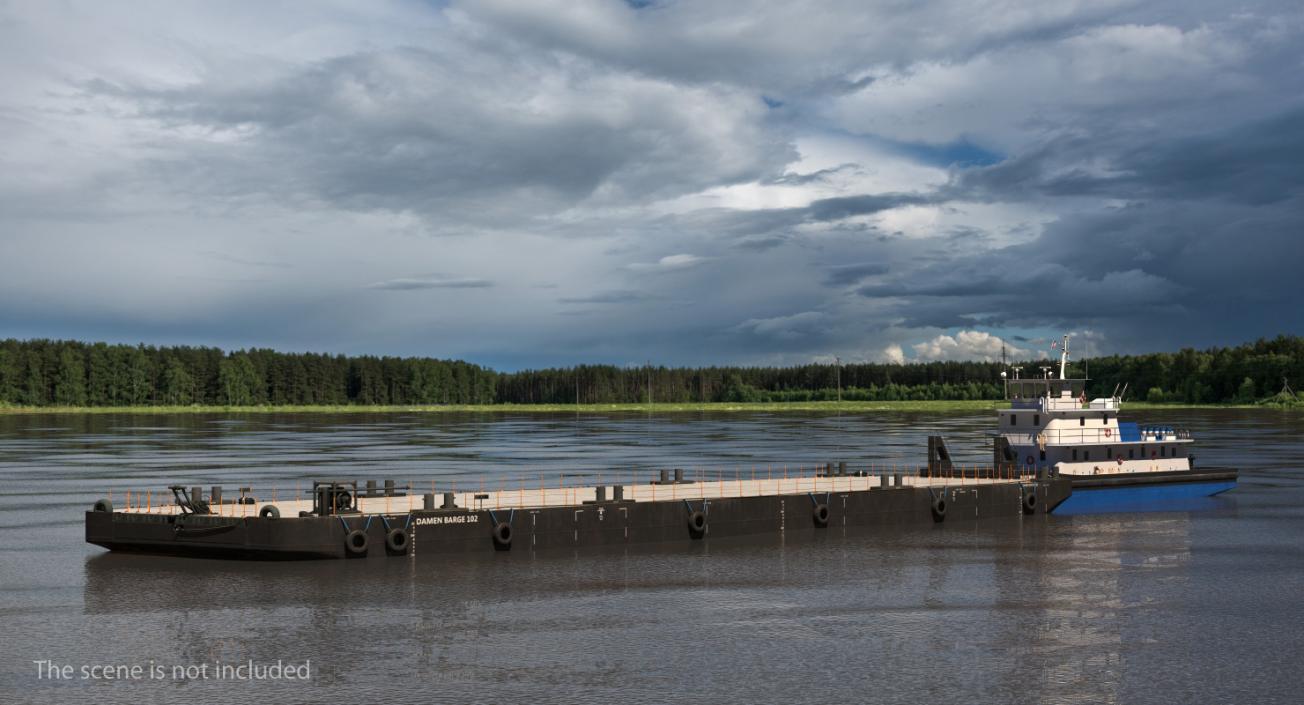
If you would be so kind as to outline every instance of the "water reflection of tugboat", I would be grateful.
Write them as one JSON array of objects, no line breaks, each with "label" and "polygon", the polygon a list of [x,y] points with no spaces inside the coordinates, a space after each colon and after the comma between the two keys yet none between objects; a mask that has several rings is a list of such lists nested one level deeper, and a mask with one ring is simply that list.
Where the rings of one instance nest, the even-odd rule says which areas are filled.
[{"label": "water reflection of tugboat", "polygon": [[1208,497],[1235,488],[1238,476],[1237,469],[1196,469],[1189,450],[1194,440],[1188,430],[1118,420],[1123,395],[1117,387],[1109,397],[1086,400],[1086,378],[1068,379],[1068,335],[1064,338],[1057,378],[1052,367],[1043,367],[1041,377],[1021,378],[1019,367],[1004,373],[1009,408],[999,410],[999,428],[995,433],[994,458],[997,466],[1019,465],[1026,473],[1058,475],[1072,479],[1073,494],[1057,509],[1060,513],[1142,508],[1178,500]]}]

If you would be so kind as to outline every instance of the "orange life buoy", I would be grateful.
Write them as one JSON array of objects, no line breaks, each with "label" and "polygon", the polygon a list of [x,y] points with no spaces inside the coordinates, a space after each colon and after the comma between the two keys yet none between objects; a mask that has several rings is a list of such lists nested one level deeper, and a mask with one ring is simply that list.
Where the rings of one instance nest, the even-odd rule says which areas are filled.
[{"label": "orange life buoy", "polygon": [[1104,428],[1104,433],[1105,437],[1109,438],[1112,434],[1112,430],[1110,428],[1106,428],[1105,430]]},{"label": "orange life buoy", "polygon": [[1117,456],[1116,460],[1118,465],[1123,465],[1123,458],[1121,454]]}]

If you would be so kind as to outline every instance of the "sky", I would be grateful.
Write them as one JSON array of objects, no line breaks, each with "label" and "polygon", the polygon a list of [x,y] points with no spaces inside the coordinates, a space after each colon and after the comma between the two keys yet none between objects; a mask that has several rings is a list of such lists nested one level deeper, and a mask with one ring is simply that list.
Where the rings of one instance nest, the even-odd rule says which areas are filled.
[{"label": "sky", "polygon": [[985,359],[1040,353],[1057,335],[1072,332],[1076,351],[1096,355],[1214,346],[1304,330],[1304,4],[1291,1],[1153,0],[874,2],[712,2],[579,0],[514,2],[42,2],[0,2],[0,336],[460,358],[506,370],[589,363],[682,365]]}]

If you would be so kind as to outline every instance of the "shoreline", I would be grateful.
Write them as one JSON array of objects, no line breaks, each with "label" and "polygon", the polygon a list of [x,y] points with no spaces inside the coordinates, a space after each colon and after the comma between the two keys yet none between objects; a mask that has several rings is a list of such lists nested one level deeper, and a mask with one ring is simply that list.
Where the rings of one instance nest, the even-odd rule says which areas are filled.
[{"label": "shoreline", "polygon": [[[954,400],[950,401],[881,401],[733,403],[727,402],[627,404],[517,404],[449,405],[284,405],[228,406],[209,405],[104,407],[46,407],[0,406],[0,415],[130,414],[135,415],[217,414],[309,414],[324,413],[347,414],[401,413],[444,414],[565,413],[588,414],[633,413],[738,413],[839,412],[843,413],[989,411],[1005,406],[1003,400]],[[1251,409],[1290,411],[1295,408],[1263,406],[1248,404],[1200,404],[1135,402],[1125,404],[1126,410]]]}]

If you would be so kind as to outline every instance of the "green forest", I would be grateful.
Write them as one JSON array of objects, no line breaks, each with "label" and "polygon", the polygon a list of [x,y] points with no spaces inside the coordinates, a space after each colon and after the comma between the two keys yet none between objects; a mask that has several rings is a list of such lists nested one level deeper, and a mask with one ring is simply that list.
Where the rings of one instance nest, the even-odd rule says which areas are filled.
[{"label": "green forest", "polygon": [[[626,367],[594,365],[503,373],[462,361],[412,357],[345,356],[252,349],[228,352],[208,347],[126,345],[69,341],[8,339],[0,343],[0,405],[26,407],[337,405],[593,404],[747,402],[984,400],[1002,398],[999,362],[813,364],[789,367]],[[1129,384],[1128,399],[1152,402],[1208,403],[1248,403],[1274,399],[1285,379],[1304,380],[1304,337],[1281,336],[1234,347],[1094,358],[1073,363],[1072,375],[1091,374],[1094,394],[1107,395],[1116,385]],[[1026,370],[1053,363],[1033,360],[1020,363]]]}]

